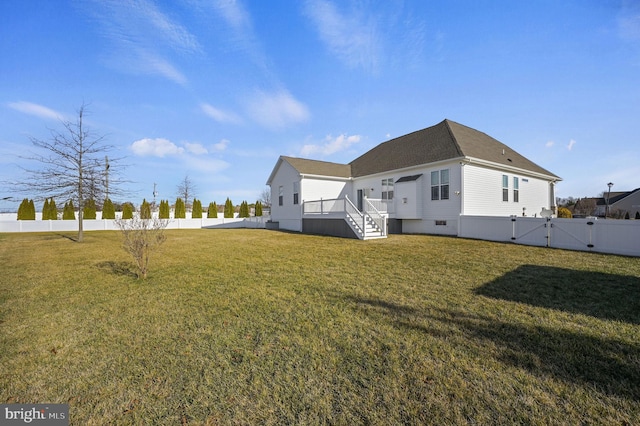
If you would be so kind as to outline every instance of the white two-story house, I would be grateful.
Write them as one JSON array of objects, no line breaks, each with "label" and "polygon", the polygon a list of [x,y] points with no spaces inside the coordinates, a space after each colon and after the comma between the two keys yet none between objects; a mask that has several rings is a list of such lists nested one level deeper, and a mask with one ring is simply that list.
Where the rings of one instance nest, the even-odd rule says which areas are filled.
[{"label": "white two-story house", "polygon": [[555,184],[561,179],[490,136],[476,130],[449,120],[445,120],[436,125],[384,142],[347,164],[342,164],[283,156],[279,158],[267,182],[271,189],[271,225],[285,230],[359,238],[385,237],[389,233],[419,233],[457,235],[460,215],[504,216],[521,215],[533,216],[555,210]]}]

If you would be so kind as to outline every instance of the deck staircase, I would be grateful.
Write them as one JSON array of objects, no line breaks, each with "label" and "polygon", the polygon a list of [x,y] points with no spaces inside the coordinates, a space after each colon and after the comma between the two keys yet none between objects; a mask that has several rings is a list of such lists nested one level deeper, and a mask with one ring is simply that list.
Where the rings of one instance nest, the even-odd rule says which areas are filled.
[{"label": "deck staircase", "polygon": [[346,197],[345,209],[346,213],[345,219],[358,238],[364,240],[383,238],[387,238],[386,217],[376,210],[374,206],[365,199],[365,209],[361,211]]},{"label": "deck staircase", "polygon": [[[303,217],[306,219],[344,219],[357,238],[364,240],[383,238],[387,238],[387,212],[381,213],[374,203],[365,198],[363,199],[362,212],[346,195],[344,198],[321,200],[303,201]],[[334,235],[329,232],[326,235]],[[345,236],[340,234],[335,234],[339,236]]]},{"label": "deck staircase", "polygon": [[380,238],[386,238],[387,236],[381,228],[368,216],[364,216],[364,230],[361,223],[357,223],[350,215],[346,219],[347,222],[359,238],[364,240]]}]

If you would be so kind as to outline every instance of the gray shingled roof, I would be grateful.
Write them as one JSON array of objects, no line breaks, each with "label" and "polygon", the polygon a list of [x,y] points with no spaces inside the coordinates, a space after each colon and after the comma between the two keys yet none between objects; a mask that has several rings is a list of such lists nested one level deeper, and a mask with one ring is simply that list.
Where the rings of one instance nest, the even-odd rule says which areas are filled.
[{"label": "gray shingled roof", "polygon": [[358,177],[458,158],[468,157],[522,169],[560,179],[559,177],[529,160],[504,144],[482,132],[446,119],[436,125],[399,137],[380,144],[348,164],[343,164],[283,156],[279,158],[289,163],[301,174],[342,177]]},{"label": "gray shingled roof", "polygon": [[330,176],[347,178],[351,177],[351,169],[350,165],[307,159],[283,156],[281,158],[291,164],[299,173],[304,174],[326,176]]},{"label": "gray shingled roof", "polygon": [[557,176],[527,159],[502,143],[484,133],[446,119],[438,124],[391,140],[381,144],[354,160],[350,164],[353,177],[357,177],[446,160],[464,157],[470,157],[518,168],[555,177]]}]

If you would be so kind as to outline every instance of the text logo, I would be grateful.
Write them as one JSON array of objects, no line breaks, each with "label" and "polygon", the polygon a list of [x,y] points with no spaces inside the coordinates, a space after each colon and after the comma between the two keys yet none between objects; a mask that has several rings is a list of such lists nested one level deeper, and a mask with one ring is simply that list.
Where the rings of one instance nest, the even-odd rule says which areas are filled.
[{"label": "text logo", "polygon": [[0,425],[10,425],[31,424],[41,426],[68,426],[69,422],[69,408],[68,404],[0,404]]}]

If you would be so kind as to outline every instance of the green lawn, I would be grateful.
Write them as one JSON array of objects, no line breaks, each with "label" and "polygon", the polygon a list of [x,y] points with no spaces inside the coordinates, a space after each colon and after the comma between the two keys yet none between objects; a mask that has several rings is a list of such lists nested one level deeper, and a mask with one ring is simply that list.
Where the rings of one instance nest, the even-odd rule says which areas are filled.
[{"label": "green lawn", "polygon": [[640,417],[640,259],[442,237],[403,235],[368,242],[261,230],[170,230],[167,241],[151,262],[148,280],[136,280],[132,262],[120,248],[120,234],[113,232],[86,233],[81,245],[59,234],[0,234],[0,401],[19,403],[70,403],[71,424],[530,424],[634,424]]}]

